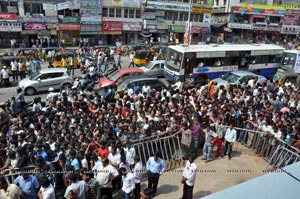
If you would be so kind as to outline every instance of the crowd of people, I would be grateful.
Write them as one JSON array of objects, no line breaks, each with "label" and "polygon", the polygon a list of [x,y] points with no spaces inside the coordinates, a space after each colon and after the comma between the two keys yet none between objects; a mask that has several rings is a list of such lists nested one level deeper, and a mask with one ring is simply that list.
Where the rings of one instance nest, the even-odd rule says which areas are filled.
[{"label": "crowd of people", "polygon": [[[143,163],[140,156],[132,145],[139,142],[148,137],[167,136],[179,136],[183,153],[182,158],[188,161],[181,181],[184,185],[183,198],[190,199],[195,181],[195,174],[188,169],[197,170],[193,159],[201,154],[200,149],[203,145],[203,159],[207,162],[228,155],[229,160],[233,157],[232,150],[232,143],[239,141],[250,146],[252,141],[250,132],[237,133],[234,127],[260,130],[266,132],[269,139],[278,139],[283,141],[288,145],[300,150],[299,122],[300,110],[300,91],[295,85],[288,81],[281,85],[270,80],[259,82],[255,78],[237,85],[219,86],[215,83],[205,86],[184,88],[182,83],[178,81],[174,85],[155,90],[149,85],[139,86],[120,92],[113,88],[107,89],[105,95],[100,95],[95,91],[91,93],[69,93],[65,91],[58,93],[50,93],[47,99],[35,99],[32,110],[16,114],[12,114],[11,108],[1,104],[0,117],[0,166],[1,174],[12,176],[17,169],[21,174],[11,184],[7,183],[8,178],[0,177],[0,198],[20,198],[24,196],[30,199],[77,198],[84,199],[90,197],[94,197],[98,199],[111,198],[115,190],[123,192],[125,198],[149,198],[156,193],[159,177],[165,170],[164,161],[159,153],[155,153],[148,161]],[[144,173],[148,173],[148,188],[141,193],[140,185]],[[217,149],[215,155],[211,154],[215,145]]]}]

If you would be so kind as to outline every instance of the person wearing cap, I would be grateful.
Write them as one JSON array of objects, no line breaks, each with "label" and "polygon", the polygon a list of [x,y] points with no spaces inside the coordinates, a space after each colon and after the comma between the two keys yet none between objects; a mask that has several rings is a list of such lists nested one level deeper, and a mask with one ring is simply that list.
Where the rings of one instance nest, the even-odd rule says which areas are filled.
[{"label": "person wearing cap", "polygon": [[188,160],[186,163],[182,177],[181,183],[184,184],[183,189],[183,194],[181,199],[192,199],[193,197],[193,190],[196,177],[197,167],[197,166],[194,161],[196,157],[195,155],[189,155]]},{"label": "person wearing cap", "polygon": [[7,199],[20,199],[21,195],[22,195],[22,191],[21,190],[17,185],[13,184],[8,184],[7,180],[3,177],[0,177],[0,198]]},{"label": "person wearing cap", "polygon": [[146,166],[146,168],[148,176],[148,188],[150,188],[153,190],[153,194],[156,194],[158,184],[160,175],[165,171],[165,162],[160,157],[159,158],[160,154],[159,152],[156,152],[153,156],[148,159]]},{"label": "person wearing cap", "polygon": [[3,66],[2,70],[1,68],[1,82],[3,82],[4,86],[7,87],[9,86],[9,75],[8,70],[6,66]]}]

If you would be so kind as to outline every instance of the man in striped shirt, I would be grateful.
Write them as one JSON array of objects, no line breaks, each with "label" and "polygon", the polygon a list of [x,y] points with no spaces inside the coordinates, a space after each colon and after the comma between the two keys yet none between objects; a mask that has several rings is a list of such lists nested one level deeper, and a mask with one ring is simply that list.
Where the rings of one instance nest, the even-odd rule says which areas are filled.
[{"label": "man in striped shirt", "polygon": [[96,179],[93,178],[94,174],[93,172],[90,172],[85,168],[81,170],[81,174],[83,179],[89,187],[88,198],[93,199],[100,199],[101,193],[101,191],[99,183]]}]

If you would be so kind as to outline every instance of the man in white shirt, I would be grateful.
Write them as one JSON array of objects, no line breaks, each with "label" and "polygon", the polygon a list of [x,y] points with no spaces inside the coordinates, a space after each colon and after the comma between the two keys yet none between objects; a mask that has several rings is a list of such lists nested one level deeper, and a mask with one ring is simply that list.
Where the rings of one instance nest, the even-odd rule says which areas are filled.
[{"label": "man in white shirt", "polygon": [[81,199],[86,199],[86,197],[88,190],[88,185],[83,181],[77,181],[77,174],[75,173],[70,173],[68,177],[68,179],[72,184],[68,186],[65,192],[64,197],[66,198],[75,191],[76,193],[76,198]]},{"label": "man in white shirt", "polygon": [[135,148],[131,146],[131,142],[129,140],[126,144],[126,147],[124,149],[126,157],[126,161],[131,165],[135,164],[134,163],[134,158],[136,154]]},{"label": "man in white shirt", "polygon": [[122,190],[124,193],[124,197],[125,199],[129,199],[132,198],[134,192],[133,191],[135,187],[134,178],[135,180],[135,178],[132,172],[125,170],[127,169],[123,167],[121,168],[120,168],[119,172],[122,176]]},{"label": "man in white shirt", "polygon": [[106,158],[105,157],[102,161],[102,165],[99,165],[97,169],[97,174],[96,179],[99,183],[101,190],[101,199],[104,195],[105,196],[110,199],[112,199],[112,181],[118,177],[119,175],[118,171],[116,168],[109,164],[109,160]]},{"label": "man in white shirt", "polygon": [[186,164],[184,170],[182,178],[181,183],[184,184],[183,190],[183,194],[182,199],[192,199],[193,197],[193,189],[195,181],[197,169],[197,165],[194,163],[195,157],[194,155],[190,155]]},{"label": "man in white shirt", "polygon": [[2,79],[1,83],[3,81],[5,87],[8,87],[9,85],[9,75],[8,70],[6,66],[3,66],[2,70],[1,68],[1,81]]},{"label": "man in white shirt", "polygon": [[224,157],[227,153],[227,149],[228,151],[228,159],[231,160],[232,148],[233,143],[236,141],[237,133],[235,129],[234,129],[232,124],[230,124],[228,129],[227,130],[225,134],[225,144],[223,153],[222,157]]},{"label": "man in white shirt", "polygon": [[22,195],[22,191],[21,190],[17,185],[13,184],[8,184],[5,178],[3,177],[1,177],[0,180],[0,198],[7,199],[20,199],[21,195]]},{"label": "man in white shirt", "polygon": [[140,157],[136,155],[134,158],[134,163],[133,174],[135,178],[134,181],[135,182],[134,197],[135,199],[140,198],[140,184],[142,180],[143,174],[143,165],[141,161],[140,162]]},{"label": "man in white shirt", "polygon": [[47,178],[45,177],[40,180],[40,183],[41,187],[38,193],[39,198],[48,199],[56,199],[55,194],[54,188],[53,186]]},{"label": "man in white shirt", "polygon": [[15,61],[11,61],[10,66],[11,64],[11,69],[13,77],[13,81],[18,81],[18,64],[16,60]]}]

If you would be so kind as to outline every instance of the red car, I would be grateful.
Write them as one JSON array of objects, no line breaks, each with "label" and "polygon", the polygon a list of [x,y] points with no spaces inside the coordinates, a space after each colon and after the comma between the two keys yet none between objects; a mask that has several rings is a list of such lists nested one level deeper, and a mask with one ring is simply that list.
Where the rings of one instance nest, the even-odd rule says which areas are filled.
[{"label": "red car", "polygon": [[125,77],[129,75],[144,74],[146,73],[142,70],[138,68],[123,68],[125,69],[120,69],[114,72],[106,77],[101,78],[98,83],[98,87],[101,88],[108,86],[114,85],[119,81]]}]

